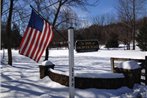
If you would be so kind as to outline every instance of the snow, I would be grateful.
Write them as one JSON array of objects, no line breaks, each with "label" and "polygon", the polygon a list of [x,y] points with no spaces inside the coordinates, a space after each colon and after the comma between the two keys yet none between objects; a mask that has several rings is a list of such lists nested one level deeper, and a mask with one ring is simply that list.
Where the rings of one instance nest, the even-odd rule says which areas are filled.
[{"label": "snow", "polygon": [[42,62],[41,66],[42,64],[42,66],[53,65],[53,63],[51,61],[47,60],[43,62]]},{"label": "snow", "polygon": [[[79,77],[90,78],[124,78],[124,75],[121,73],[112,73],[108,72],[106,73],[102,73],[88,72],[89,73],[85,72],[76,72],[75,75],[75,77]],[[56,70],[50,69],[49,68],[50,71],[55,73],[64,75],[69,76],[69,72],[64,72]]]},{"label": "snow", "polygon": [[[124,75],[121,73],[109,73],[111,72],[104,73],[90,72],[86,73],[88,72],[76,72],[75,75],[75,77],[79,77],[90,78],[124,78]],[[51,69],[49,69],[50,71],[55,73],[64,75],[69,76],[69,72],[65,72]]]},{"label": "snow", "polygon": [[[10,65],[5,64],[6,62],[0,64],[1,65],[0,72],[1,72],[0,83],[0,98],[68,98],[69,94],[69,87],[67,87],[53,81],[48,77],[46,77],[42,79],[40,79],[39,72],[39,65],[41,65],[44,58],[43,56],[41,60],[39,63],[37,63],[30,59],[24,56],[18,54],[18,50],[14,50],[12,51],[13,59],[13,66],[8,66]],[[110,57],[121,57],[119,58],[125,57],[139,59],[144,59],[147,52],[142,52],[138,50],[132,51],[134,50],[110,50],[102,49],[97,52],[79,53],[75,52],[75,75],[80,76],[88,76],[98,77],[106,75],[107,78],[111,77],[114,75],[111,71],[110,61]],[[137,98],[138,96],[142,96],[143,98],[147,98],[147,86],[143,86],[138,84],[136,84],[133,89],[131,89],[127,87],[123,87],[116,89],[97,89],[93,88],[85,89],[75,89],[75,98],[126,98],[128,97],[133,98]],[[68,50],[66,49],[61,50],[63,49],[58,50],[54,49],[50,51],[49,55],[50,54],[49,58],[50,62],[51,62],[56,65],[54,71],[62,72],[63,73],[68,75],[69,68],[68,63]],[[2,58],[3,54],[3,51],[0,51],[0,54]],[[5,59],[1,58],[1,62],[6,60]],[[5,52],[5,56],[8,56],[6,55],[6,50]]]},{"label": "snow", "polygon": [[117,66],[119,68],[131,70],[135,69],[139,69],[140,68],[139,64],[135,61],[133,60],[129,60],[131,61],[126,61],[119,64],[121,65]]},{"label": "snow", "polygon": [[102,73],[96,74],[98,73],[76,73],[76,75],[74,76],[81,77],[90,78],[88,77],[92,78],[124,78],[124,75],[121,73]]}]

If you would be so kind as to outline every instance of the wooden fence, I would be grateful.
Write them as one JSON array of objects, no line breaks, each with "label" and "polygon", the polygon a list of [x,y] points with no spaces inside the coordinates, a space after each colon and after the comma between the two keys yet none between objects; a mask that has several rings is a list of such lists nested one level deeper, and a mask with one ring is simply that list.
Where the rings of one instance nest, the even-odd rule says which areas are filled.
[{"label": "wooden fence", "polygon": [[125,58],[116,58],[114,57],[110,58],[111,64],[111,68],[113,72],[115,72],[115,68],[116,64],[115,66],[115,61],[123,61],[134,60],[138,62],[141,62],[140,66],[141,64],[141,83],[147,85],[147,57],[146,55],[145,59],[139,59]]}]

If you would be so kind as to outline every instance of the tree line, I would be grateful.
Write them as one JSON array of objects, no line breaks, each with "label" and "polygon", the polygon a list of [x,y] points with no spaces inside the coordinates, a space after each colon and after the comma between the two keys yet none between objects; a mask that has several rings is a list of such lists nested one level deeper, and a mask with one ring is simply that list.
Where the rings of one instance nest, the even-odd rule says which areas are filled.
[{"label": "tree line", "polygon": [[[109,41],[112,41],[112,43],[114,46],[118,47],[118,44],[123,44],[127,46],[128,45],[129,47],[127,47],[128,51],[130,48],[130,43],[131,44],[133,39],[132,38],[132,30],[129,28],[125,27],[123,23],[119,22],[115,22],[117,23],[112,23],[105,25],[93,24],[88,27],[82,28],[75,30],[75,41],[78,40],[90,40],[94,39],[98,40],[100,45],[104,45],[108,46]],[[68,35],[67,34],[67,30],[62,30],[58,31],[61,32],[64,36],[66,38],[61,37],[56,31],[54,31],[55,35],[54,42],[53,40],[51,47],[50,45],[50,49],[52,47],[68,47],[67,44],[67,39]],[[147,22],[147,17],[143,17],[143,18],[137,20],[136,23],[136,27],[137,31],[136,38],[143,26],[147,26],[146,24]],[[138,43],[135,44],[138,45]],[[144,33],[146,33],[145,31]]]}]

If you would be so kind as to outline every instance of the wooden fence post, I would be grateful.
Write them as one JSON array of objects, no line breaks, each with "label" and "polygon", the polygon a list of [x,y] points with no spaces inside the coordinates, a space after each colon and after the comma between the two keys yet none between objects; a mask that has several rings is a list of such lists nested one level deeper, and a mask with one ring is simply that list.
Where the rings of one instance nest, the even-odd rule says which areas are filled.
[{"label": "wooden fence post", "polygon": [[113,73],[114,71],[114,58],[110,58],[111,62],[111,69]]}]

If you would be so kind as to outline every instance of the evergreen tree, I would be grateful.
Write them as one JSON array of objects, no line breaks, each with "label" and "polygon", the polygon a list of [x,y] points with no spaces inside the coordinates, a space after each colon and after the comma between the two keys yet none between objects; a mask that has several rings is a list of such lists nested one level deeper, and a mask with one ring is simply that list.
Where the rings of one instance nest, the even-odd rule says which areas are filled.
[{"label": "evergreen tree", "polygon": [[[11,43],[11,48],[13,48],[17,49],[19,47],[21,40],[22,36],[20,35],[20,31],[18,25],[17,24],[13,24],[13,26],[10,31],[11,38],[9,39]],[[1,27],[2,25],[1,33],[1,43],[2,43],[1,47],[3,48],[7,48],[7,42],[8,38],[7,40],[6,27],[6,23],[2,22],[2,23]]]},{"label": "evergreen tree", "polygon": [[143,25],[139,31],[139,34],[138,32],[136,40],[138,43],[139,48],[143,51],[147,51],[147,21],[144,21]]},{"label": "evergreen tree", "polygon": [[119,44],[118,39],[118,35],[114,33],[112,33],[109,39],[108,39],[106,44],[106,48],[118,48]]},{"label": "evergreen tree", "polygon": [[13,27],[11,33],[11,38],[12,36],[11,40],[12,44],[11,42],[12,46],[12,48],[16,48],[16,50],[19,46],[21,41],[22,36],[20,35],[20,31],[18,25],[17,24],[13,24]]}]

